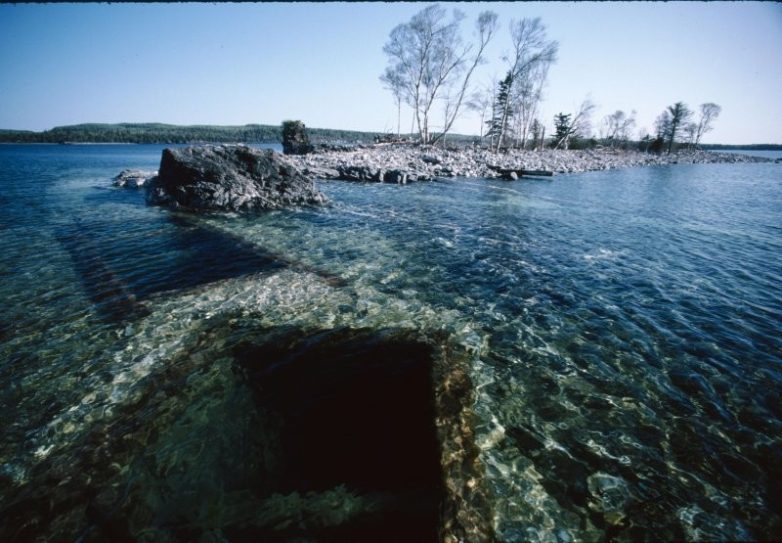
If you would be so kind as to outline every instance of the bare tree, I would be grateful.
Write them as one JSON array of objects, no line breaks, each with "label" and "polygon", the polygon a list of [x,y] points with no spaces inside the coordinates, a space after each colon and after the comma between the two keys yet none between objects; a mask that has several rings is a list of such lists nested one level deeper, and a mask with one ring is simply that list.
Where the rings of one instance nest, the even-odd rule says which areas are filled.
[{"label": "bare tree", "polygon": [[401,74],[396,70],[387,70],[385,74],[381,78],[386,88],[392,92],[398,109],[397,128],[397,137],[399,138],[401,134],[401,104],[405,95],[405,91]]},{"label": "bare tree", "polygon": [[390,88],[397,88],[407,104],[414,109],[416,122],[422,143],[428,144],[443,136],[432,138],[430,127],[430,115],[436,100],[452,95],[450,91],[461,80],[461,88],[448,103],[448,112],[443,132],[449,130],[460,110],[472,73],[482,59],[483,52],[494,31],[497,15],[490,12],[483,12],[478,18],[479,43],[476,54],[467,68],[467,60],[472,49],[471,45],[464,46],[459,30],[464,14],[455,9],[450,23],[446,19],[446,11],[436,3],[425,8],[411,18],[409,22],[398,25],[392,31],[383,49],[389,59],[389,65],[380,79]]},{"label": "bare tree", "polygon": [[698,124],[691,122],[687,122],[682,128],[682,133],[683,133],[688,147],[691,148],[695,146],[697,135],[698,128]]},{"label": "bare tree", "polygon": [[568,150],[571,139],[578,137],[585,137],[591,132],[591,115],[596,108],[596,105],[591,100],[587,98],[581,104],[576,112],[564,127],[558,135],[558,139],[555,148],[561,148]]},{"label": "bare tree", "polygon": [[494,84],[492,83],[491,87],[486,88],[473,92],[469,100],[466,104],[467,108],[478,113],[480,120],[480,138],[483,139],[488,116],[493,100],[492,95]]},{"label": "bare tree", "polygon": [[700,105],[700,117],[697,125],[694,142],[695,146],[698,146],[703,135],[713,129],[712,124],[715,119],[721,114],[721,106],[714,103],[705,103]]},{"label": "bare tree", "polygon": [[540,63],[531,70],[529,77],[521,81],[516,86],[516,91],[512,97],[518,126],[517,129],[517,136],[521,144],[522,149],[526,148],[526,144],[529,136],[530,126],[537,115],[539,105],[542,99],[542,92],[543,86],[547,77],[549,67],[549,63]]},{"label": "bare tree", "polygon": [[635,125],[635,113],[634,109],[628,117],[623,110],[618,110],[613,113],[604,117],[602,131],[605,142],[610,144],[613,148],[617,142],[624,142],[629,138],[630,132]]},{"label": "bare tree", "polygon": [[[555,41],[547,41],[545,27],[539,18],[516,21],[511,21],[510,29],[513,52],[504,59],[509,63],[510,83],[510,94],[513,95],[514,87],[528,81],[537,73],[545,73],[541,66],[549,67],[556,60],[559,44]],[[502,145],[508,126],[508,121],[511,115],[512,100],[507,100],[497,115],[497,138],[496,149],[498,152]]]},{"label": "bare tree", "polygon": [[[485,11],[480,13],[476,24],[478,37],[478,47],[472,62],[467,70],[458,94],[453,102],[449,101],[447,103],[444,126],[441,134],[433,139],[433,143],[448,133],[458,115],[466,93],[467,92],[470,79],[476,67],[483,62],[483,54],[487,45],[496,31],[498,17],[496,13],[489,11]],[[472,47],[468,47],[465,56],[467,52]]]}]

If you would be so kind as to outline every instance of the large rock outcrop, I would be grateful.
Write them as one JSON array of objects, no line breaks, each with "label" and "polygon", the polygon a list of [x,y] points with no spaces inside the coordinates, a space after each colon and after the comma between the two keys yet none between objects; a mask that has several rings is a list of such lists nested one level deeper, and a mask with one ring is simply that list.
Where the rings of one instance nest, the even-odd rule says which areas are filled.
[{"label": "large rock outcrop", "polygon": [[281,155],[271,150],[260,150],[241,145],[212,145],[163,150],[158,176],[148,183],[147,199],[149,203],[193,210],[246,211],[274,209],[300,205],[318,205],[326,202],[326,198],[316,187],[312,179],[306,176]]},{"label": "large rock outcrop", "polygon": [[287,155],[301,155],[309,153],[313,151],[313,147],[310,142],[304,123],[300,121],[284,121],[282,124],[282,139],[283,153]]}]

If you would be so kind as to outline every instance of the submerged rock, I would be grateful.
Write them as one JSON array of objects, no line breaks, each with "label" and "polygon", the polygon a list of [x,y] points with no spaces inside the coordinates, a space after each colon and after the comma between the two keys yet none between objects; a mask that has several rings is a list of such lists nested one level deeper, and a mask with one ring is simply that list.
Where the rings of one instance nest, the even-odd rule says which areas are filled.
[{"label": "submerged rock", "polygon": [[149,203],[193,210],[247,211],[275,209],[299,205],[316,205],[326,203],[326,198],[315,186],[313,180],[306,176],[281,155],[271,150],[261,150],[239,145],[222,145],[218,146],[196,146],[177,149],[164,149],[158,175],[148,183],[147,199]]},{"label": "submerged rock", "polygon": [[113,185],[119,187],[136,188],[140,188],[146,185],[150,180],[156,176],[158,172],[132,169],[125,169],[113,178]]}]

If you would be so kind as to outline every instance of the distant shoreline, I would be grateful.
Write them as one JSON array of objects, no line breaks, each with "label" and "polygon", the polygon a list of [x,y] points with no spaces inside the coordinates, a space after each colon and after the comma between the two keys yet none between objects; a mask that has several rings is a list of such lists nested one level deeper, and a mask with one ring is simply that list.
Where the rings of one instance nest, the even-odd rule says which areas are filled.
[{"label": "distant shoreline", "polygon": [[[0,141],[0,146],[21,145],[60,146],[91,145],[99,146],[134,145],[218,145],[222,144],[227,145],[270,145],[275,144],[282,145],[281,141],[278,140],[274,141],[210,141],[162,142],[158,141],[148,142],[138,142],[116,141],[112,142],[96,141],[52,142]],[[782,144],[762,144],[740,145],[706,144],[701,146],[700,150],[712,152],[731,151],[782,151]],[[572,151],[582,150],[580,149],[574,149]]]},{"label": "distant shoreline", "polygon": [[[255,144],[281,143],[282,139],[281,126],[273,125],[252,124],[237,126],[205,125],[172,125],[160,123],[89,123],[84,124],[61,126],[42,131],[0,129],[0,144],[110,144],[153,144],[157,145],[178,144],[238,143]],[[377,136],[389,136],[383,133],[307,127],[307,131],[313,143],[373,143]],[[704,144],[700,147],[705,150],[729,150],[782,151],[782,144],[758,143],[754,144]],[[448,134],[446,144],[470,144],[481,139],[476,135]],[[403,134],[404,137],[411,138],[411,134]]]},{"label": "distant shoreline", "polygon": [[[33,131],[0,129],[0,143],[39,143],[60,144],[95,143],[168,144],[229,143],[278,143],[282,141],[282,130],[280,125],[266,125],[254,124],[238,126],[199,125],[185,126],[156,123],[124,123],[112,124],[90,123],[77,125],[61,126],[39,132]],[[349,142],[368,143],[373,141],[379,133],[331,129],[309,128],[306,128],[313,142]]]},{"label": "distant shoreline", "polygon": [[[133,142],[15,142],[1,141],[0,145],[34,145],[57,146],[86,145],[147,145]],[[169,145],[169,143],[149,143],[149,145]]]}]

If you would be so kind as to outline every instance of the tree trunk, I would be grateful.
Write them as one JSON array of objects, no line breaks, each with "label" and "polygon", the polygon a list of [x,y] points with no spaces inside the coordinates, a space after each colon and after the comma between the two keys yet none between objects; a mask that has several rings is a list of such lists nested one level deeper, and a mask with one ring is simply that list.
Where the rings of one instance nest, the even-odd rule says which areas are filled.
[{"label": "tree trunk", "polygon": [[397,98],[398,112],[397,133],[397,139],[401,139],[401,98]]},{"label": "tree trunk", "polygon": [[675,138],[677,127],[677,122],[673,121],[671,125],[669,141],[668,148],[668,153],[669,155],[672,151],[672,146]]}]

